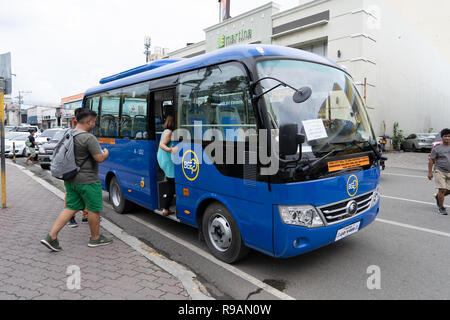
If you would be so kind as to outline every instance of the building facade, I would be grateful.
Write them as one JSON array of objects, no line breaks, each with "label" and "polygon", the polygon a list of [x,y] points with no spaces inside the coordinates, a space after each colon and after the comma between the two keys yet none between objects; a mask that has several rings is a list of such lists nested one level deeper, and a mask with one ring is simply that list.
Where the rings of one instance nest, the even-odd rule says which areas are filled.
[{"label": "building facade", "polygon": [[376,135],[392,135],[394,121],[399,123],[401,128],[405,133],[416,132],[438,131],[449,126],[450,112],[450,82],[444,78],[450,72],[450,42],[444,31],[450,26],[450,20],[447,15],[450,10],[450,0],[435,0],[432,6],[420,0],[300,0],[298,6],[282,12],[279,6],[272,2],[260,7],[205,29],[205,40],[173,52],[168,53],[168,57],[191,57],[232,45],[261,43],[280,45],[310,51],[327,57],[341,65],[352,75],[361,95],[365,99]]},{"label": "building facade", "polygon": [[75,126],[75,109],[82,107],[82,101],[84,94],[82,93],[75,95],[71,96],[61,99],[60,107],[57,120],[58,126],[70,128],[70,127]]},{"label": "building facade", "polygon": [[20,124],[19,109],[19,105],[15,103],[13,103],[10,95],[6,95],[5,98],[5,117],[6,125],[13,126],[19,126]]},{"label": "building facade", "polygon": [[49,107],[43,106],[34,106],[26,109],[27,119],[28,124],[37,126],[41,129],[47,129],[52,128],[57,126],[56,117],[56,108]]},{"label": "building facade", "polygon": [[57,127],[56,108],[49,108],[51,109],[46,109],[42,111],[42,119],[40,124],[40,128],[45,130],[46,129],[50,129],[56,127]]}]

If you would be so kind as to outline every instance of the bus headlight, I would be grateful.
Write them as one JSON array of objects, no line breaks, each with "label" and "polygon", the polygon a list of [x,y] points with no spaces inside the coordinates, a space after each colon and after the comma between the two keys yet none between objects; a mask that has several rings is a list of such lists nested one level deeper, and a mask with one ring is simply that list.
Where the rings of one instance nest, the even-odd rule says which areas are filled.
[{"label": "bus headlight", "polygon": [[377,187],[377,188],[374,192],[372,196],[371,205],[371,207],[374,207],[378,202],[380,198],[379,187]]},{"label": "bus headlight", "polygon": [[293,225],[302,226],[309,228],[315,228],[324,226],[322,219],[317,211],[314,207],[309,205],[303,206],[279,206],[279,210],[280,216],[282,220],[285,224]]}]

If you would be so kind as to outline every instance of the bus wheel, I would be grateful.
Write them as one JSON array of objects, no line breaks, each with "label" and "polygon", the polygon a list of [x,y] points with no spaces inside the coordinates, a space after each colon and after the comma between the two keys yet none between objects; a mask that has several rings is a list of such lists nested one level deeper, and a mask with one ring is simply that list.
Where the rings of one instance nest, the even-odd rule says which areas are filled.
[{"label": "bus wheel", "polygon": [[213,203],[208,206],[203,217],[202,226],[202,230],[208,247],[215,257],[227,263],[234,263],[241,259],[248,253],[248,249],[243,242],[237,225],[229,210],[219,203]]},{"label": "bus wheel", "polygon": [[124,197],[120,186],[116,177],[113,177],[110,182],[109,189],[109,199],[113,207],[116,212],[122,214],[129,210],[130,204]]}]

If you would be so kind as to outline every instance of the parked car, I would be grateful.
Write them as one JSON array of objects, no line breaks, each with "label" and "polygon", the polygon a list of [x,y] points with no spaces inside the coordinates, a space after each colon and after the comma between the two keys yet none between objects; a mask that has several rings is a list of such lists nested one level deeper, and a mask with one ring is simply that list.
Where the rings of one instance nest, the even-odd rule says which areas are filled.
[{"label": "parked car", "polygon": [[[13,155],[13,144],[14,143],[10,142],[14,137],[19,135],[23,135],[23,133],[19,133],[14,131],[10,131],[5,133],[5,156],[8,157],[12,157]],[[22,151],[20,148],[22,144],[21,143],[17,143],[16,145],[15,143],[15,151],[16,155],[21,153]]]},{"label": "parked car", "polygon": [[431,150],[437,145],[442,144],[442,138],[440,134],[437,134],[437,135],[434,140],[432,144],[432,146]]},{"label": "parked car", "polygon": [[[10,157],[12,157],[14,153],[13,150],[13,146],[15,146],[15,154],[18,156],[22,156],[24,157],[29,156],[30,153],[27,146],[26,147],[25,142],[30,134],[26,132],[8,132],[5,136],[5,156]],[[35,150],[38,150],[37,146]]]},{"label": "parked car", "polygon": [[61,130],[60,128],[55,128],[53,129],[47,129],[42,132],[36,139],[35,137],[36,142],[39,146],[50,141],[57,132]]},{"label": "parked car", "polygon": [[401,149],[405,151],[414,151],[412,152],[421,151],[430,151],[434,140],[438,134],[436,133],[413,133],[408,136],[403,142],[401,146]]},{"label": "parked car", "polygon": [[43,144],[39,146],[38,159],[40,165],[42,169],[49,169],[50,167],[51,162],[53,154],[53,152],[58,142],[63,138],[66,131],[65,129],[57,129],[53,136],[48,142]]},{"label": "parked car", "polygon": [[19,132],[30,132],[28,131],[32,130],[36,132],[39,132],[39,128],[36,126],[30,126],[24,125],[26,126],[19,126],[15,127],[14,131]]}]

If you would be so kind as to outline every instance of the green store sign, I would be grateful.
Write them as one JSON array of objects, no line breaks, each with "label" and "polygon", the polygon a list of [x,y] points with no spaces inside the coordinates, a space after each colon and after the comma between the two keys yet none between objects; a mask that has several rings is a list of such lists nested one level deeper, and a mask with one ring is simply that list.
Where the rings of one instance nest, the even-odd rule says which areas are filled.
[{"label": "green store sign", "polygon": [[225,35],[219,36],[218,41],[218,48],[221,48],[235,44],[247,41],[252,39],[253,33],[252,29],[247,29],[249,30],[242,30],[232,35],[226,36]]}]

